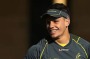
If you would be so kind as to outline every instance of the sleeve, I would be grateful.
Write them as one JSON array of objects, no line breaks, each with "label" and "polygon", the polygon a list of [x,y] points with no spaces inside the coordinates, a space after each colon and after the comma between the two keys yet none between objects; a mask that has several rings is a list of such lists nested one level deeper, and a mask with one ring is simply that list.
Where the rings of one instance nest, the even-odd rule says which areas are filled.
[{"label": "sleeve", "polygon": [[32,46],[28,51],[24,58],[25,59],[39,59],[40,52],[39,51],[39,47],[35,45],[36,46]]},{"label": "sleeve", "polygon": [[82,37],[80,41],[79,39],[79,43],[85,48],[87,56],[88,56],[88,59],[90,59],[90,42],[89,42],[84,39]]},{"label": "sleeve", "polygon": [[89,43],[88,52],[88,59],[90,59],[90,45]]}]

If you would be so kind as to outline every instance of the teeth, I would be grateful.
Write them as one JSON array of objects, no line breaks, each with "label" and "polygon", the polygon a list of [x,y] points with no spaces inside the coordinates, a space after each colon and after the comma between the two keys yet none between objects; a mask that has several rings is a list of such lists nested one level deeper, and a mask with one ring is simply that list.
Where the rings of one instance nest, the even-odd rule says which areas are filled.
[{"label": "teeth", "polygon": [[51,30],[51,33],[55,33],[57,31],[55,30]]}]

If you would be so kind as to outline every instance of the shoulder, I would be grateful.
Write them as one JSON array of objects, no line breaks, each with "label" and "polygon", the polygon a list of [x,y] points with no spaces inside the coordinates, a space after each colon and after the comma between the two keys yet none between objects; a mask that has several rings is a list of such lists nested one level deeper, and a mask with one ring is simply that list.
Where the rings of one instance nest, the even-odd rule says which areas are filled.
[{"label": "shoulder", "polygon": [[26,57],[34,56],[34,57],[39,55],[40,53],[40,52],[46,43],[46,41],[47,40],[44,39],[40,40],[37,44],[33,45],[28,49]]},{"label": "shoulder", "polygon": [[86,49],[88,49],[90,46],[90,42],[85,39],[82,38],[82,37],[75,35],[71,34],[72,37],[76,42],[77,43]]},{"label": "shoulder", "polygon": [[83,38],[79,36],[72,34],[71,33],[71,37],[77,41],[78,43],[87,44],[85,45],[90,45],[90,42]]},{"label": "shoulder", "polygon": [[43,39],[41,40],[36,44],[32,46],[29,48],[25,57],[27,59],[32,59],[36,58],[40,55],[40,51],[41,51],[46,42],[46,41],[47,40]]},{"label": "shoulder", "polygon": [[31,46],[28,50],[30,52],[41,50],[39,49],[42,48],[46,43],[46,39],[44,39],[40,40],[37,44]]},{"label": "shoulder", "polygon": [[39,45],[34,45],[28,49],[27,54],[26,54],[24,59],[37,59],[35,58],[39,55],[37,54],[39,51]]}]

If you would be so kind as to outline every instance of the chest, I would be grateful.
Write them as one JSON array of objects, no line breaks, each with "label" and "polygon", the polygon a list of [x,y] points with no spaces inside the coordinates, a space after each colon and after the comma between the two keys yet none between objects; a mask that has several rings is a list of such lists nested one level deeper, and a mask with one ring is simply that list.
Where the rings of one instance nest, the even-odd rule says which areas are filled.
[{"label": "chest", "polygon": [[42,56],[42,59],[86,59],[87,58],[84,50],[83,49],[83,48],[76,44],[77,45],[72,45],[68,47],[61,47],[57,45],[53,44],[52,45],[48,45],[48,46],[45,50]]}]

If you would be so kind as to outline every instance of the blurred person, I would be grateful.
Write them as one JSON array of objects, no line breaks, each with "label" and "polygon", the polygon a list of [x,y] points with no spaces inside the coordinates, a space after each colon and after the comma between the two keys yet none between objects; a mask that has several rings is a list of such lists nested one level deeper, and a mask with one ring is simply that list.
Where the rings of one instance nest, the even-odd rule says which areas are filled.
[{"label": "blurred person", "polygon": [[35,45],[34,45],[31,47],[29,49],[25,57],[25,59],[90,59],[90,43],[84,39],[80,37],[70,33],[69,31],[70,19],[71,21],[70,17],[70,13],[67,7],[63,4],[55,3],[56,4],[52,4],[51,7],[50,5],[47,11],[45,11],[47,12],[43,14],[41,18],[43,19],[41,20],[45,20],[47,30],[49,34],[48,36],[43,39],[39,40],[41,41],[39,42]]}]

